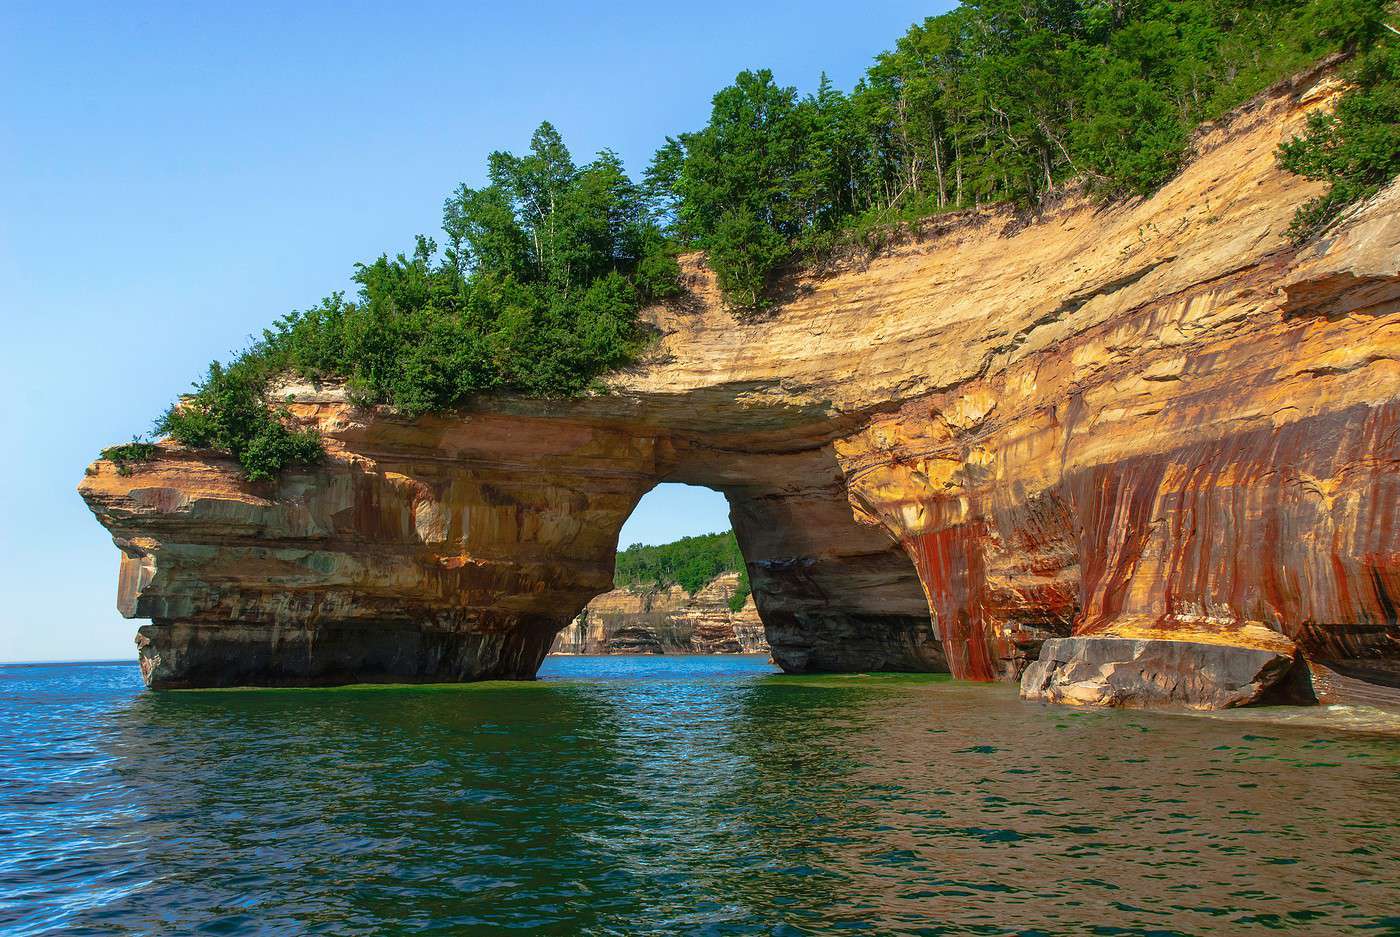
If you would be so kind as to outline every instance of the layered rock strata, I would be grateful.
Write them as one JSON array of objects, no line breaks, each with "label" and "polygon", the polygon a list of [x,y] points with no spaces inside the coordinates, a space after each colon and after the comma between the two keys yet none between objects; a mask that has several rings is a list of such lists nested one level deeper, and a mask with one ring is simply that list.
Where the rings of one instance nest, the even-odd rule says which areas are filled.
[{"label": "layered rock strata", "polygon": [[596,596],[556,638],[550,652],[569,654],[752,654],[769,652],[760,617],[750,595],[736,613],[728,606],[739,587],[739,573],[723,573],[691,595],[678,585],[661,588],[624,587]]},{"label": "layered rock strata", "polygon": [[1265,702],[1288,703],[1315,702],[1315,696],[1287,643],[1275,649],[1208,642],[1167,639],[1139,639],[1097,636],[1054,638],[1044,642],[1040,658],[1029,665],[1021,679],[1022,695],[1058,703],[1144,707],[1180,704],[1191,708],[1223,709]]},{"label": "layered rock strata", "polygon": [[267,483],[244,483],[226,458],[167,445],[128,476],[95,462],[80,489],[123,553],[119,603],[127,616],[153,619],[141,632],[143,667],[152,686],[526,677],[588,599],[608,590],[617,533],[639,497],[662,480],[708,485],[725,493],[774,659],[787,670],[948,670],[965,679],[1025,679],[1024,696],[1072,702],[1222,706],[1266,699],[1314,660],[1352,678],[1385,684],[1400,676],[1400,187],[1392,186],[1301,250],[1284,236],[1293,210],[1320,189],[1276,168],[1273,149],[1337,92],[1336,81],[1316,73],[1262,97],[1196,140],[1197,157],[1153,198],[1104,206],[1071,196],[1037,220],[999,209],[939,217],[874,257],[848,257],[780,283],[781,304],[767,315],[736,321],[698,257],[686,258],[687,297],[648,313],[661,335],[652,357],[614,380],[611,394],[566,402],[484,398],[463,411],[411,420],[352,405],[336,387],[287,386],[295,415],[327,438],[328,462]]}]

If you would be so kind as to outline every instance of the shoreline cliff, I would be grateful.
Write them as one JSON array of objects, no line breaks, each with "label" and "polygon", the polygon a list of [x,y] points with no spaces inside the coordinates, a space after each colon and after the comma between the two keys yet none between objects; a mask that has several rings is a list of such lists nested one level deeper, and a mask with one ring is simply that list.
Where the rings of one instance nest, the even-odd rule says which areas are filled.
[{"label": "shoreline cliff", "polygon": [[787,671],[948,670],[962,679],[1019,681],[1025,697],[1076,704],[1221,707],[1315,698],[1311,675],[1323,667],[1379,686],[1400,684],[1400,185],[1356,207],[1326,236],[1298,249],[1285,236],[1293,211],[1322,188],[1279,169],[1273,152],[1339,91],[1335,79],[1317,74],[1295,86],[1278,86],[1196,140],[1197,156],[1154,196],[1103,206],[1073,195],[1030,225],[1005,208],[934,223],[880,253],[790,277],[773,312],[740,322],[725,307],[700,257],[682,258],[686,296],[647,312],[660,337],[648,358],[613,377],[609,394],[566,400],[485,398],[463,410],[409,419],[355,402],[337,385],[288,384],[281,392],[294,419],[322,434],[327,461],[250,483],[228,456],[161,443],[149,462],[90,465],[79,491],[120,548],[119,606],[125,616],[152,620],[138,631],[143,674],[153,687],[528,678],[586,602],[609,589],[618,530],[643,494],[662,481],[708,485],[726,494],[773,659]]},{"label": "shoreline cliff", "polygon": [[768,654],[770,650],[764,636],[763,624],[751,595],[736,612],[730,608],[731,598],[740,592],[739,573],[725,571],[691,594],[678,584],[664,587],[627,586],[594,597],[557,637],[551,647],[550,654]]}]

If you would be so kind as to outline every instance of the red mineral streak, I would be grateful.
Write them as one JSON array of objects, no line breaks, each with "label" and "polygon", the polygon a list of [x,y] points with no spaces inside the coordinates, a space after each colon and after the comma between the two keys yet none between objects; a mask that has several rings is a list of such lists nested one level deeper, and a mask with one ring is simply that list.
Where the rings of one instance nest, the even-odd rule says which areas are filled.
[{"label": "red mineral streak", "polygon": [[991,681],[999,674],[992,648],[994,637],[989,631],[987,583],[983,555],[984,527],[979,524],[968,524],[913,537],[904,541],[925,588],[952,675],[959,679]]},{"label": "red mineral streak", "polygon": [[1081,616],[1074,629],[1075,633],[1084,634],[1106,630],[1122,613],[1128,598],[1127,594],[1152,529],[1152,510],[1165,467],[1160,461],[1153,460],[1134,464],[1106,466],[1089,471],[1082,481],[1068,483],[1067,498],[1075,507],[1080,526]]}]

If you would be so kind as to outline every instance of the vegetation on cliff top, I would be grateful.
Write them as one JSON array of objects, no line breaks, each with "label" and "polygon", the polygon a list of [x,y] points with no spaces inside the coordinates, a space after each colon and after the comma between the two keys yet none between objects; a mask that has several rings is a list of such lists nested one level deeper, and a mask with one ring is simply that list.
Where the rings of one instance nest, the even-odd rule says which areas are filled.
[{"label": "vegetation on cliff top", "polygon": [[1284,168],[1311,179],[1330,182],[1328,191],[1304,204],[1296,214],[1289,233],[1296,244],[1303,243],[1327,227],[1349,205],[1372,196],[1400,173],[1400,48],[1394,43],[1380,46],[1354,61],[1346,71],[1352,90],[1342,96],[1333,112],[1312,114],[1304,134],[1279,146],[1279,162]]},{"label": "vegetation on cliff top", "polygon": [[153,460],[157,454],[157,446],[138,437],[128,443],[107,447],[101,450],[100,458],[113,462],[119,475],[131,475],[135,464]]},{"label": "vegetation on cliff top", "polygon": [[687,593],[694,594],[723,572],[737,571],[740,575],[738,590],[730,599],[730,610],[738,612],[749,595],[750,587],[746,567],[735,535],[732,531],[688,537],[663,545],[634,544],[616,554],[614,581],[617,588],[654,587],[661,588],[679,584]]},{"label": "vegetation on cliff top", "polygon": [[[443,243],[419,235],[412,251],[355,266],[356,297],[334,294],[315,307],[285,316],[229,365],[213,364],[193,395],[170,409],[155,427],[180,443],[231,452],[251,479],[270,478],[286,465],[316,461],[323,451],[315,434],[295,428],[269,392],[277,375],[345,380],[357,402],[390,405],[408,415],[449,408],[482,391],[570,397],[598,387],[597,378],[631,360],[642,343],[636,317],[640,305],[678,291],[677,250],[703,248],[727,299],[741,312],[763,307],[775,269],[798,257],[870,237],[899,220],[1005,200],[1032,208],[1071,178],[1103,197],[1148,193],[1175,173],[1188,155],[1191,130],[1334,49],[1370,49],[1383,34],[1384,0],[970,0],[955,10],[914,25],[848,94],[823,78],[815,94],[801,97],[766,70],[746,71],[714,96],[710,121],[702,130],[667,139],[637,185],[608,150],[580,167],[548,122],[535,131],[527,156],[492,153],[485,188],[459,187],[443,206]],[[1363,56],[1335,117],[1315,117],[1305,137],[1281,148],[1280,160],[1288,169],[1332,182],[1331,192],[1301,211],[1293,234],[1305,238],[1399,172],[1395,53],[1381,49]]]},{"label": "vegetation on cliff top", "polygon": [[446,200],[443,211],[444,247],[420,235],[411,254],[386,255],[355,268],[356,299],[336,293],[314,308],[285,316],[227,367],[214,363],[192,397],[173,406],[155,428],[183,444],[227,451],[238,457],[249,479],[269,478],[285,465],[315,461],[321,451],[319,440],[305,431],[294,431],[268,395],[274,377],[289,373],[308,379],[345,379],[353,399],[366,404],[388,404],[408,416],[448,408],[484,391],[509,391],[542,396],[571,396],[587,390],[599,375],[627,362],[640,343],[635,313],[640,305],[676,291],[678,270],[672,245],[665,240],[616,155],[604,150],[589,164],[577,166],[556,130],[546,122],[535,132],[527,156],[496,152],[489,157],[489,185],[476,190],[463,185]]},{"label": "vegetation on cliff top", "polygon": [[1002,200],[1033,208],[1063,182],[1076,178],[1101,197],[1149,193],[1175,174],[1187,156],[1193,128],[1241,103],[1273,82],[1338,49],[1368,47],[1382,34],[1386,0],[968,0],[956,9],[913,26],[847,95],[823,80],[815,95],[801,97],[766,70],[747,71],[715,96],[708,126],[668,140],[647,171],[647,183],[661,196],[669,231],[680,243],[705,249],[726,295],[740,307],[761,307],[774,269],[787,260],[880,230],[893,221]]}]

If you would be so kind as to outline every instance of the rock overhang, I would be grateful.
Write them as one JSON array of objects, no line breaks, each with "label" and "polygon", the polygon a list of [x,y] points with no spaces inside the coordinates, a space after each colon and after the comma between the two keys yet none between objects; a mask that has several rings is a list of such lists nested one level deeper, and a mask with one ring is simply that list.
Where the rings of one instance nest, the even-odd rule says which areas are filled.
[{"label": "rock overhang", "polygon": [[790,669],[942,669],[970,678],[1015,678],[1057,641],[1112,635],[1197,646],[1203,620],[1221,645],[1253,651],[1249,629],[1262,628],[1316,660],[1400,659],[1394,611],[1400,602],[1400,269],[1400,189],[1394,186],[1354,211],[1326,238],[1297,251],[1283,237],[1293,209],[1316,189],[1274,166],[1273,147],[1297,129],[1320,97],[1306,88],[1277,90],[1197,140],[1198,157],[1152,198],[1103,207],[1071,196],[1030,226],[998,208],[937,220],[876,257],[853,257],[815,273],[793,272],[785,304],[762,318],[739,322],[724,307],[700,257],[684,257],[687,301],[648,311],[661,337],[648,357],[610,379],[610,393],[570,401],[486,398],[459,412],[408,419],[353,405],[340,388],[292,383],[280,389],[296,418],[323,431],[329,461],[261,484],[243,481],[227,458],[167,446],[127,477],[98,462],[80,490],[123,548],[122,611],[154,620],[147,642],[165,661],[209,647],[200,672],[217,672],[234,627],[247,628],[256,653],[304,682],[341,680],[349,666],[330,635],[415,622],[457,645],[420,653],[376,651],[360,664],[420,679],[462,679],[485,673],[467,658],[494,661],[492,675],[529,676],[543,651],[537,636],[559,630],[591,596],[609,588],[617,530],[645,491],[663,480],[709,485],[727,494],[775,658]]}]

